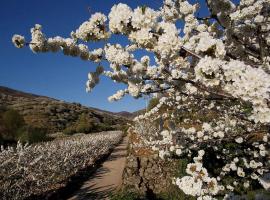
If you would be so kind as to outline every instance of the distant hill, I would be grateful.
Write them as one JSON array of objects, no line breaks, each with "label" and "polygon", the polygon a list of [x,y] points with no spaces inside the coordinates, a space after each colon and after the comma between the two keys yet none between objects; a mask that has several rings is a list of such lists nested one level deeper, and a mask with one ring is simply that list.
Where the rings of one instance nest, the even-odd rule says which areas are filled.
[{"label": "distant hill", "polygon": [[70,103],[48,97],[24,92],[12,89],[6,87],[0,86],[0,106],[8,107],[19,111],[24,118],[27,123],[33,126],[40,127],[46,127],[52,132],[62,131],[63,130],[77,120],[79,116],[83,113],[87,114],[93,121],[109,126],[115,127],[116,128],[127,123],[131,119],[132,113],[125,112],[115,113],[94,108],[90,107],[83,106],[78,103]]},{"label": "distant hill", "polygon": [[137,116],[144,113],[145,111],[145,109],[142,109],[134,112],[130,112],[124,111],[115,113],[115,114],[125,117],[129,119],[132,119]]},{"label": "distant hill", "polygon": [[131,119],[135,117],[134,113],[129,112],[125,111],[121,111],[123,112],[117,112],[116,114],[127,118]]}]

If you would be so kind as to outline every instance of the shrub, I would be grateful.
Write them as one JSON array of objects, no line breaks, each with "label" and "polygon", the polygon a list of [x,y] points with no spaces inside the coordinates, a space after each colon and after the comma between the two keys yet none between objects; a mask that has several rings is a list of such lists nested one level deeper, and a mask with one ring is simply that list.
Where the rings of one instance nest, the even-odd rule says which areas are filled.
[{"label": "shrub", "polygon": [[84,112],[83,115],[82,113],[76,123],[76,132],[79,133],[87,133],[92,132],[92,129],[93,131],[95,125],[94,124],[94,123],[89,116],[87,116]]},{"label": "shrub", "polygon": [[3,115],[3,120],[5,125],[7,129],[12,130],[16,130],[24,125],[25,125],[25,123],[24,118],[20,115],[18,111],[14,110],[10,110],[6,111]]},{"label": "shrub", "polygon": [[98,132],[101,131],[106,131],[113,130],[113,128],[109,125],[102,123],[97,123],[99,124],[95,124],[94,130]]},{"label": "shrub", "polygon": [[17,131],[25,125],[25,123],[24,118],[20,115],[18,111],[14,110],[8,110],[3,113],[2,118],[0,121],[1,122],[2,120],[1,130],[1,134],[4,140],[16,140],[16,135]]},{"label": "shrub", "polygon": [[4,112],[0,118],[0,143],[2,144],[13,143],[18,141],[19,140],[23,143],[32,143],[44,141],[48,140],[47,135],[47,129],[45,128],[32,127],[26,124],[22,115],[20,115],[18,111],[10,109],[9,109]]},{"label": "shrub", "polygon": [[159,194],[157,198],[157,199],[164,200],[196,200],[196,198],[191,196],[186,195],[185,193],[175,186],[172,185],[169,191],[165,193]]},{"label": "shrub", "polygon": [[0,106],[0,114],[1,114],[7,110],[7,108],[5,106],[1,105]]},{"label": "shrub", "polygon": [[47,133],[47,129],[43,128],[40,128],[28,126],[24,126],[24,127],[18,130],[17,136],[19,141],[23,143],[34,143],[46,141],[48,140]]},{"label": "shrub", "polygon": [[0,117],[0,145],[4,145],[6,143],[6,139],[4,138],[7,138],[8,134],[9,135],[5,126],[4,125],[2,120],[1,119]]},{"label": "shrub", "polygon": [[111,126],[110,126],[106,124],[99,123],[95,123],[87,114],[83,113],[84,114],[81,114],[77,121],[72,125],[69,126],[64,129],[63,133],[67,135],[71,135],[77,133],[88,133],[95,132],[112,130]]},{"label": "shrub", "polygon": [[1,134],[0,135],[0,145],[3,145],[4,144],[4,140]]},{"label": "shrub", "polygon": [[63,130],[63,133],[66,135],[74,135],[72,134],[76,133],[76,128],[74,126],[70,126],[66,128]]}]

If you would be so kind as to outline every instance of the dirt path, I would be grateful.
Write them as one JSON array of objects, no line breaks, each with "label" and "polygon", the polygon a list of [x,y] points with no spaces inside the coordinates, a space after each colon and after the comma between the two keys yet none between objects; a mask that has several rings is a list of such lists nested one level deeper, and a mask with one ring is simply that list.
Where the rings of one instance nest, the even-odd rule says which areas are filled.
[{"label": "dirt path", "polygon": [[88,181],[84,182],[80,189],[71,196],[68,200],[92,200],[107,199],[108,195],[116,190],[121,186],[122,182],[122,175],[125,165],[127,150],[128,137],[125,137],[121,143],[116,147],[108,158],[94,174],[90,177]]}]

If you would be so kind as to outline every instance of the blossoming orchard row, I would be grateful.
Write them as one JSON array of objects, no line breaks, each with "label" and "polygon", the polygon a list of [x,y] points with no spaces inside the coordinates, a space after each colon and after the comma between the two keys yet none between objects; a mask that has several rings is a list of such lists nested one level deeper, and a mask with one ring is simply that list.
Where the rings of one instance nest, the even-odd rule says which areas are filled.
[{"label": "blossoming orchard row", "polygon": [[51,190],[55,190],[64,185],[67,180],[78,171],[94,164],[97,159],[108,153],[110,149],[120,141],[122,137],[122,133],[119,131],[111,131],[109,132],[103,132],[99,133],[73,137],[29,146],[18,143],[16,148],[1,149],[0,154],[1,163],[0,164],[0,193],[1,199],[23,199],[33,195],[39,195]]}]

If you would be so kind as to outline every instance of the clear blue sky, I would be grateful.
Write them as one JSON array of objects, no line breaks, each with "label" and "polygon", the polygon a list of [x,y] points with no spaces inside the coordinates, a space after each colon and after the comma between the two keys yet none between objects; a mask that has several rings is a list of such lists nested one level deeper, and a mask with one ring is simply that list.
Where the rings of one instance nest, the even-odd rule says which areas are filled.
[{"label": "clear blue sky", "polygon": [[[85,84],[88,72],[94,70],[94,63],[82,61],[78,58],[69,57],[65,56],[61,53],[47,53],[33,54],[29,48],[18,49],[14,47],[11,41],[13,34],[21,34],[25,36],[27,40],[30,40],[30,28],[37,23],[43,25],[43,32],[49,37],[59,35],[64,37],[68,37],[71,31],[76,29],[80,24],[88,19],[90,15],[87,9],[90,6],[92,13],[101,12],[108,14],[113,5],[120,2],[125,3],[134,8],[140,5],[146,5],[150,7],[158,8],[162,4],[162,0],[78,0],[0,0],[0,85],[5,86],[24,91],[47,96],[71,102],[78,102],[84,105],[112,111],[135,111],[144,107],[146,102],[142,99],[136,100],[130,97],[126,97],[122,100],[112,103],[108,102],[107,97],[124,87],[103,77],[99,85],[90,93],[85,93]],[[119,38],[112,38],[111,43],[117,42],[125,44],[126,40],[121,37]],[[203,16],[207,15],[207,11],[204,6],[200,14]],[[89,43],[89,48],[97,46],[95,44]]]}]

